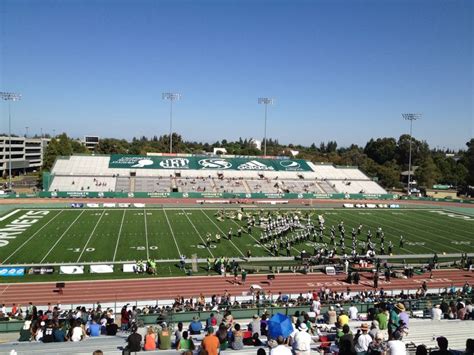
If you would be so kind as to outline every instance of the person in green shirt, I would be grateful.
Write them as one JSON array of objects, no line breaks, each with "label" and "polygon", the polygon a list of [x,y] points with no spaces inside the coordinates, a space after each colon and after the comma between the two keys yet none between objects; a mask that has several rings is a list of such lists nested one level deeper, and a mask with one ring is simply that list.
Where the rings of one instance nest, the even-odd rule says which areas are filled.
[{"label": "person in green shirt", "polygon": [[189,337],[187,330],[182,333],[182,337],[179,342],[177,346],[177,350],[178,350],[185,353],[190,351],[191,353],[195,348],[194,344],[191,338],[190,340]]},{"label": "person in green shirt", "polygon": [[400,324],[400,320],[399,313],[405,311],[405,307],[402,303],[398,303],[391,309],[390,313],[389,324],[388,323],[389,336],[391,337],[392,334],[396,331]]},{"label": "person in green shirt", "polygon": [[379,324],[379,329],[382,330],[386,330],[388,326],[388,315],[386,311],[385,310],[381,310],[375,317],[375,320],[377,320]]},{"label": "person in green shirt", "polygon": [[162,325],[162,329],[158,334],[158,348],[161,350],[167,350],[171,349],[171,334],[165,322],[164,321]]}]

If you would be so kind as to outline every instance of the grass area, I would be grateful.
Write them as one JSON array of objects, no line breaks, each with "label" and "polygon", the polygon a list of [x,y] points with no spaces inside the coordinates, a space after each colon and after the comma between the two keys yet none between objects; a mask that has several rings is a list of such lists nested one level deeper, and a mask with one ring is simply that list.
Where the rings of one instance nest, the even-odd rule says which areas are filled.
[{"label": "grass area", "polygon": [[[0,223],[0,259],[3,264],[34,264],[133,261],[140,259],[177,259],[181,253],[190,258],[194,253],[200,258],[227,256],[231,258],[243,257],[249,249],[253,256],[269,256],[269,252],[257,242],[261,230],[254,227],[252,235],[244,233],[241,238],[233,237],[231,241],[224,239],[208,248],[203,244],[207,233],[211,233],[213,241],[216,233],[226,235],[231,227],[235,234],[239,226],[244,226],[246,222],[227,218],[221,222],[215,217],[217,210],[201,209],[157,208],[135,209],[16,209],[4,216]],[[474,252],[474,218],[456,213],[433,209],[422,210],[418,209],[382,210],[313,209],[303,211],[312,213],[311,217],[316,223],[318,214],[323,214],[326,221],[325,242],[329,242],[329,227],[343,221],[346,226],[346,246],[351,247],[350,230],[362,223],[364,227],[360,240],[366,241],[365,236],[369,228],[374,232],[380,226],[384,230],[386,243],[390,240],[394,243],[394,254],[413,254]],[[311,252],[318,243],[302,242],[294,246],[291,254],[296,255],[303,249]],[[398,247],[399,236],[404,235],[405,243],[403,250]],[[258,210],[248,210],[254,213]]]}]

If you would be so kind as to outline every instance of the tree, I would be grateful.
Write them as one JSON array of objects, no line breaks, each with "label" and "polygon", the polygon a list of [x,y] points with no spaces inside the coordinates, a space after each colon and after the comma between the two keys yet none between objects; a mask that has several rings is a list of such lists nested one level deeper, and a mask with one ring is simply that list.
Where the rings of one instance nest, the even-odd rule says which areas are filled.
[{"label": "tree", "polygon": [[364,149],[365,154],[379,164],[383,164],[394,159],[395,159],[395,155],[397,150],[397,143],[395,139],[390,137],[390,138],[387,137],[383,138],[379,138],[376,140],[371,139],[366,145]]},{"label": "tree", "polygon": [[427,188],[431,188],[437,182],[441,175],[438,169],[431,156],[424,160],[415,172],[415,178],[419,186],[423,186]]},{"label": "tree", "polygon": [[470,138],[472,139],[470,141],[466,143],[468,149],[465,153],[463,158],[462,161],[467,170],[467,176],[466,181],[468,185],[473,186],[474,186],[474,138]]}]

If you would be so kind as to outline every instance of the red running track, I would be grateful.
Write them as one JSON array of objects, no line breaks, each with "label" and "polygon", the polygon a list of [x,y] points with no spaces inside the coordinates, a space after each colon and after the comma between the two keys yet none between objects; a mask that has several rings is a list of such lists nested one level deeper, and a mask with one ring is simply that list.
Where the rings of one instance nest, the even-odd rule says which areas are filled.
[{"label": "red running track", "polygon": [[[62,296],[54,291],[56,283],[4,284],[0,286],[0,302],[9,305],[13,303],[26,305],[29,301],[40,305],[50,303],[73,304],[120,301],[161,300],[172,299],[179,295],[186,298],[196,297],[202,292],[206,297],[215,294],[221,295],[226,289],[233,296],[242,295],[242,292],[248,291],[251,284],[258,284],[266,291],[272,291],[274,295],[280,291],[284,293],[298,293],[320,288],[324,286],[337,291],[345,290],[349,286],[353,292],[372,288],[373,282],[364,274],[359,285],[349,285],[344,281],[345,275],[329,276],[319,273],[306,275],[298,274],[280,274],[269,284],[265,275],[248,275],[246,285],[233,285],[233,277],[225,278],[221,276],[168,278],[124,280],[67,282]],[[429,279],[429,274],[418,275],[411,279],[392,279],[391,282],[380,281],[378,285],[386,290],[413,290],[419,288],[423,281],[427,282],[429,288],[443,288],[451,285],[462,286],[466,281],[472,284],[474,280],[474,272],[455,270],[438,270],[433,272],[433,278]]]}]

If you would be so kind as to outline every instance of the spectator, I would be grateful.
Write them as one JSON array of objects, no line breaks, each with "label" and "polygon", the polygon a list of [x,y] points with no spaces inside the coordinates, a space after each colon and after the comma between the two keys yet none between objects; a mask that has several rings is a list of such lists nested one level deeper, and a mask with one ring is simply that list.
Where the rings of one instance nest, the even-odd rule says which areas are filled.
[{"label": "spectator", "polygon": [[136,325],[132,325],[130,329],[132,334],[128,336],[126,349],[130,351],[131,352],[138,352],[141,350],[141,346],[142,336],[136,332],[138,329]]},{"label": "spectator", "polygon": [[473,355],[474,353],[474,339],[470,338],[471,339],[467,339],[466,344],[466,348],[465,355]]},{"label": "spectator", "polygon": [[202,329],[202,325],[200,321],[199,322],[199,317],[195,316],[189,326],[189,331],[191,335],[196,335],[200,334]]},{"label": "spectator", "polygon": [[270,351],[270,355],[292,355],[290,348],[288,348],[285,344],[285,340],[282,336],[278,336],[276,340],[277,346],[271,349]]},{"label": "spectator", "polygon": [[372,341],[372,337],[368,334],[369,326],[367,323],[363,323],[360,328],[361,333],[359,333],[357,337],[356,335],[355,347],[356,353],[359,355],[366,355],[368,350],[369,345]]},{"label": "spectator", "polygon": [[356,353],[354,345],[354,341],[352,333],[350,332],[350,328],[348,324],[346,324],[342,327],[342,331],[343,335],[339,338],[339,355],[355,355]]},{"label": "spectator", "polygon": [[439,304],[438,304],[434,306],[431,311],[431,319],[437,321],[441,320],[442,312]]},{"label": "spectator", "polygon": [[395,331],[392,335],[392,340],[388,341],[387,345],[388,355],[405,355],[407,354],[405,345],[401,340],[401,334],[399,331]]},{"label": "spectator", "polygon": [[91,324],[89,326],[88,332],[89,336],[94,337],[100,336],[101,330],[101,328],[99,324],[98,325],[95,319],[93,319]]},{"label": "spectator", "polygon": [[126,305],[124,305],[121,310],[121,329],[123,330],[127,330],[129,326],[129,314],[127,310],[128,304]]},{"label": "spectator", "polygon": [[377,320],[373,320],[371,324],[371,326],[370,330],[368,334],[370,335],[372,339],[376,339],[375,338],[378,333],[381,333],[383,337],[383,335],[380,331],[379,326],[379,324]]},{"label": "spectator", "polygon": [[71,341],[76,342],[83,340],[85,337],[85,333],[80,320],[76,320],[72,329],[71,337]]},{"label": "spectator", "polygon": [[261,323],[258,315],[256,313],[253,317],[252,321],[250,323],[252,329],[252,333],[258,333],[259,337],[261,334]]},{"label": "spectator", "polygon": [[416,350],[416,354],[414,355],[427,355],[428,353],[426,346],[422,344],[422,345],[417,346]]},{"label": "spectator", "polygon": [[22,342],[26,341],[30,341],[31,339],[32,332],[31,331],[31,322],[30,320],[26,320],[21,330],[20,331],[19,341]]},{"label": "spectator", "polygon": [[240,350],[243,349],[244,344],[243,343],[243,333],[241,330],[240,324],[236,323],[238,324],[235,324],[233,333],[232,334],[232,341],[231,345],[232,349],[236,350]]},{"label": "spectator", "polygon": [[215,316],[214,317],[214,313],[210,313],[210,315],[208,319],[206,320],[206,324],[205,331],[207,331],[207,330],[210,326],[215,327],[217,324],[217,320]]},{"label": "spectator", "polygon": [[389,323],[389,335],[392,334],[397,331],[400,325],[400,318],[399,314],[405,311],[405,306],[401,303],[397,303],[392,309],[390,312]]},{"label": "spectator", "polygon": [[336,323],[337,319],[337,314],[335,310],[334,311],[334,306],[330,306],[328,311],[327,312],[327,321],[329,325],[332,325]]},{"label": "spectator", "polygon": [[383,333],[379,332],[375,336],[373,341],[369,344],[368,351],[368,355],[381,355],[385,353],[387,348],[386,344],[384,342],[384,337]]},{"label": "spectator", "polygon": [[261,335],[267,336],[267,330],[268,324],[267,315],[265,314],[263,314],[261,318],[260,325]]},{"label": "spectator", "polygon": [[144,350],[147,351],[151,351],[156,350],[156,335],[153,329],[151,326],[147,328],[147,334],[145,335],[144,346]]},{"label": "spectator", "polygon": [[175,335],[175,348],[178,345],[182,337],[183,331],[183,324],[182,322],[178,322],[177,328],[174,335]]},{"label": "spectator", "polygon": [[100,350],[96,350],[91,354],[94,355],[103,355],[103,352]]},{"label": "spectator", "polygon": [[52,321],[48,321],[48,323],[45,329],[44,330],[44,334],[42,340],[45,343],[49,343],[54,342],[54,336],[53,334],[54,330]]},{"label": "spectator", "polygon": [[161,328],[162,328],[160,332],[158,332],[158,348],[161,350],[167,350],[171,349],[171,334],[169,330],[166,322],[161,323]]},{"label": "spectator", "polygon": [[353,304],[352,303],[348,310],[349,314],[350,321],[351,320],[357,320],[358,318],[358,311],[357,307]]},{"label": "spectator", "polygon": [[219,340],[214,334],[214,329],[213,327],[209,327],[207,334],[202,341],[201,346],[201,348],[205,350],[206,351],[208,355],[217,355],[219,350],[219,346],[220,346]]},{"label": "spectator", "polygon": [[224,350],[227,349],[228,343],[228,335],[227,328],[225,324],[221,323],[217,332],[216,335],[219,341],[220,346],[220,350]]},{"label": "spectator", "polygon": [[177,345],[177,350],[179,350],[186,354],[186,353],[190,352],[192,354],[193,350],[194,352],[195,347],[193,342],[192,339],[189,339],[189,335],[187,331],[185,331],[182,333],[182,337]]},{"label": "spectator", "polygon": [[299,330],[294,337],[294,341],[293,345],[294,351],[296,355],[310,355],[311,351],[311,336],[308,332],[308,328],[306,324],[305,323],[301,323],[298,329],[300,329]]},{"label": "spectator", "polygon": [[441,336],[436,339],[438,346],[439,350],[437,351],[433,351],[432,350],[431,355],[452,355],[452,354],[448,349],[448,342],[447,338]]},{"label": "spectator", "polygon": [[54,340],[54,342],[63,342],[68,339],[66,337],[65,324],[62,322],[58,324],[55,324],[53,332]]},{"label": "spectator", "polygon": [[114,321],[114,319],[113,318],[109,318],[107,321],[106,330],[106,335],[110,336],[114,336],[117,334],[118,326]]},{"label": "spectator", "polygon": [[344,310],[341,310],[341,312],[338,318],[338,322],[341,327],[348,324],[349,322],[349,318]]}]

